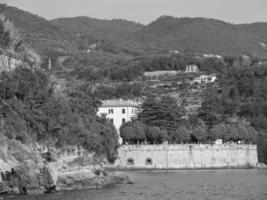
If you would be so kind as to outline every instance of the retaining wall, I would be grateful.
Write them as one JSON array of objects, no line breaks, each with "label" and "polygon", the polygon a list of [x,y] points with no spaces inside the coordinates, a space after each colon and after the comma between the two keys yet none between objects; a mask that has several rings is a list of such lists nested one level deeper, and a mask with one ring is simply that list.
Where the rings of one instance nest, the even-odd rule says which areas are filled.
[{"label": "retaining wall", "polygon": [[184,145],[125,145],[119,148],[119,153],[118,157],[113,166],[118,169],[152,169],[150,168],[159,169],[174,169],[207,168],[235,168],[252,167],[256,167],[258,162],[257,151],[257,145],[240,145],[234,144],[228,145],[224,144],[220,145],[208,145],[186,144]]}]

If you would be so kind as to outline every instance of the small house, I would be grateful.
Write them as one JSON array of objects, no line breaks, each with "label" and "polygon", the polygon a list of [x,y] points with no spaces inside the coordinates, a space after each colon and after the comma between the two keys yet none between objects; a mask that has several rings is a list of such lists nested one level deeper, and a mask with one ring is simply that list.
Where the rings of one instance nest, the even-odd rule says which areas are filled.
[{"label": "small house", "polygon": [[192,82],[191,81],[192,85],[194,83],[202,84],[202,83],[206,84],[207,83],[211,83],[215,82],[217,78],[216,75],[201,75],[199,76],[194,78]]},{"label": "small house", "polygon": [[186,67],[186,73],[195,73],[199,72],[198,66],[196,65],[189,65],[187,66]]}]

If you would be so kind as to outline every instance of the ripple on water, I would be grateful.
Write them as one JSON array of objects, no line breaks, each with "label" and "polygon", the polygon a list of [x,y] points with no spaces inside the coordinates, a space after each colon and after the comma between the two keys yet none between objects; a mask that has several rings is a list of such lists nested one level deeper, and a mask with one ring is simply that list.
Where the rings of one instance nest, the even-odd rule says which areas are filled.
[{"label": "ripple on water", "polygon": [[267,186],[267,170],[221,170],[191,171],[181,170],[179,171],[154,171],[126,172],[135,183],[130,185],[119,185],[99,190],[71,191],[62,193],[42,195],[40,196],[16,196],[12,199],[27,200],[157,200],[155,199],[164,200],[213,200],[267,200],[267,194],[266,190]]}]

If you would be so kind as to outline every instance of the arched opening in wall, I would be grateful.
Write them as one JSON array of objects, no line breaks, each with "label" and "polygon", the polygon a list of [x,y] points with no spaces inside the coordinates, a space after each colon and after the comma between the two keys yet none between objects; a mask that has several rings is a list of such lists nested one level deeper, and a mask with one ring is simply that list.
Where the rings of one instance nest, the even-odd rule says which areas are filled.
[{"label": "arched opening in wall", "polygon": [[148,165],[152,165],[153,163],[151,158],[147,158],[145,161],[145,164]]},{"label": "arched opening in wall", "polygon": [[132,158],[128,158],[130,159],[127,159],[127,165],[134,165],[134,160]]}]

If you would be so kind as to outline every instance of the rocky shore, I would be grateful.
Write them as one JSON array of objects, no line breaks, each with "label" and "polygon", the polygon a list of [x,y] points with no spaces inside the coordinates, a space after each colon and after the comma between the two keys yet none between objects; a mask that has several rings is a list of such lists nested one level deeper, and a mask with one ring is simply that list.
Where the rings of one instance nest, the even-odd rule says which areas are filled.
[{"label": "rocky shore", "polygon": [[132,183],[129,179],[129,177],[116,172],[112,172],[106,173],[107,172],[102,172],[99,174],[92,173],[92,172],[86,169],[81,170],[77,171],[72,171],[68,173],[61,174],[59,177],[58,182],[57,189],[61,190],[92,189],[100,189],[104,187],[109,185],[120,184],[132,184]]},{"label": "rocky shore", "polygon": [[[54,151],[54,153],[47,152],[47,153],[36,152],[36,149],[32,149],[24,146],[15,145],[11,143],[18,148],[10,149],[7,144],[5,149],[2,145],[2,155],[0,158],[0,194],[38,194],[49,193],[60,190],[93,189],[99,189],[108,185],[119,184],[128,184],[132,183],[127,176],[124,175],[117,172],[106,172],[103,164],[106,159],[100,158],[92,153],[84,152],[77,153],[76,151],[70,153],[59,150]],[[20,153],[23,148],[23,154]],[[4,151],[8,149],[9,148],[9,151]]]},{"label": "rocky shore", "polygon": [[256,168],[261,169],[267,169],[267,164],[262,163],[258,163],[256,167]]},{"label": "rocky shore", "polygon": [[11,170],[14,172],[8,172],[8,177],[5,177],[6,174],[2,173],[2,180],[0,184],[0,194],[30,194],[32,195],[37,194],[50,193],[55,191],[64,190],[91,189],[100,189],[106,186],[116,184],[130,184],[132,183],[126,175],[123,175],[117,172],[107,172],[103,170],[99,170],[100,166],[81,167],[71,168],[67,170],[63,171],[57,171],[56,166],[52,163],[42,165],[37,167],[40,169],[34,168],[30,168],[24,165]]}]

